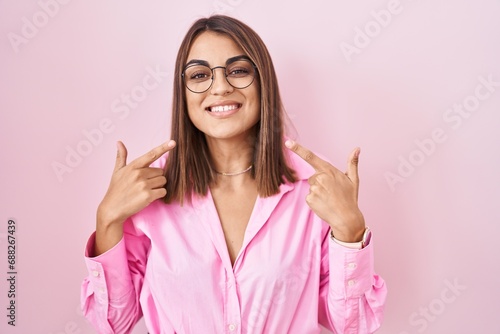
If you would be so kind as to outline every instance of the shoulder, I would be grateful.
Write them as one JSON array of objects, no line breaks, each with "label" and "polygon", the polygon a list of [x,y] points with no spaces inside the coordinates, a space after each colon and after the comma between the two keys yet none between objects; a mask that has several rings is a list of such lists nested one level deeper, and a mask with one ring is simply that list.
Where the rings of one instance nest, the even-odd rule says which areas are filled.
[{"label": "shoulder", "polygon": [[[298,180],[306,180],[312,176],[315,172],[314,168],[297,155],[288,149],[285,150],[285,155],[289,164],[289,167],[295,170]],[[330,163],[330,161],[323,156],[314,151],[312,152],[322,159]]]},{"label": "shoulder", "polygon": [[159,168],[164,168],[166,163],[167,158],[169,153],[168,152],[166,153],[156,160],[150,165],[150,167]]}]

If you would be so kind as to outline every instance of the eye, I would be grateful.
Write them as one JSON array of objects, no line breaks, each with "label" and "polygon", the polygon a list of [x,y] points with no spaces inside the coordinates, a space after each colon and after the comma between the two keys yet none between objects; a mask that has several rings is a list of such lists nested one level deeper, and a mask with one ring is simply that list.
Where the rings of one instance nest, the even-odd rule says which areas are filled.
[{"label": "eye", "polygon": [[231,69],[231,73],[230,71],[229,75],[234,76],[241,76],[248,75],[248,69],[244,68],[234,68],[236,69]]},{"label": "eye", "polygon": [[202,72],[196,72],[198,73],[194,73],[190,75],[190,79],[198,80],[201,79],[206,78],[209,76],[206,73]]},{"label": "eye", "polygon": [[186,69],[185,72],[185,77],[190,81],[205,81],[211,78],[211,71],[208,67],[199,65],[194,65],[196,66],[191,66]]},{"label": "eye", "polygon": [[253,72],[252,66],[249,62],[245,61],[237,61],[228,66],[227,71],[227,75],[233,77],[244,77],[249,75]]}]

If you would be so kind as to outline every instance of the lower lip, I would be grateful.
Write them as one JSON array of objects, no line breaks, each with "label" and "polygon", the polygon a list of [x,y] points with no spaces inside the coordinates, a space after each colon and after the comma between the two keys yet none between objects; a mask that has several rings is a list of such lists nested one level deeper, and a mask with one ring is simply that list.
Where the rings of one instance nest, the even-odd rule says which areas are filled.
[{"label": "lower lip", "polygon": [[206,110],[207,113],[211,116],[215,118],[225,118],[229,117],[238,112],[241,108],[241,106],[239,107],[231,110],[219,112],[213,112]]}]

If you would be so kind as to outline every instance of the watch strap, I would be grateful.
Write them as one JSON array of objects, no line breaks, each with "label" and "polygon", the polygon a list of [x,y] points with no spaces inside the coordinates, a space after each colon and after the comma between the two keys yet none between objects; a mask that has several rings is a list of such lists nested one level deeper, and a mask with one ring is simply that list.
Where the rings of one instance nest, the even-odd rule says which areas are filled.
[{"label": "watch strap", "polygon": [[366,227],[361,241],[357,242],[344,242],[336,239],[333,234],[333,231],[331,231],[331,236],[334,241],[340,245],[341,245],[348,248],[355,249],[362,249],[367,246],[371,238],[371,230],[367,227]]}]

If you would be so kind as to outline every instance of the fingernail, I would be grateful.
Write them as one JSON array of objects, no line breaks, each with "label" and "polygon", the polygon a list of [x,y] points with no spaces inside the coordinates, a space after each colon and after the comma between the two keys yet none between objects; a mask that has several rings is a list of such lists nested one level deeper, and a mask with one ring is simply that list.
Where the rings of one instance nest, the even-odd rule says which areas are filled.
[{"label": "fingernail", "polygon": [[286,140],[285,142],[285,146],[289,148],[291,148],[294,144],[295,143],[291,140]]},{"label": "fingernail", "polygon": [[174,140],[170,140],[167,144],[168,147],[174,147],[175,145],[175,141]]}]

